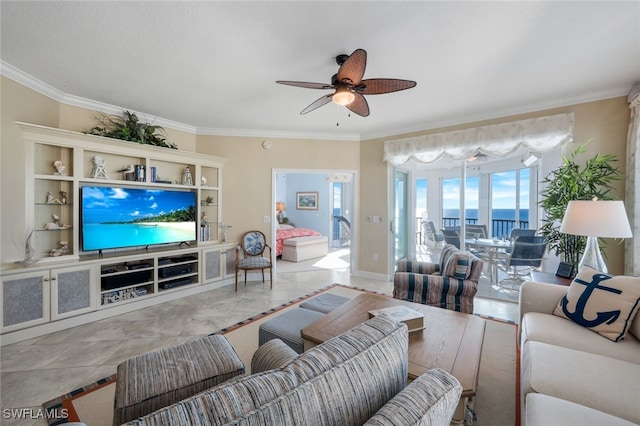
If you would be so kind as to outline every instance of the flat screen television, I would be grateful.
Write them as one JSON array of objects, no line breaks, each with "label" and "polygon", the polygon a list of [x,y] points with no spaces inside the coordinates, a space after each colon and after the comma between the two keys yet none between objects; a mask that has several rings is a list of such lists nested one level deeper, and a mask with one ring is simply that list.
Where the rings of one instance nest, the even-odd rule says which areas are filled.
[{"label": "flat screen television", "polygon": [[196,192],[165,189],[155,189],[114,186],[82,186],[81,191],[81,236],[82,250],[86,251],[187,242],[196,240]]}]

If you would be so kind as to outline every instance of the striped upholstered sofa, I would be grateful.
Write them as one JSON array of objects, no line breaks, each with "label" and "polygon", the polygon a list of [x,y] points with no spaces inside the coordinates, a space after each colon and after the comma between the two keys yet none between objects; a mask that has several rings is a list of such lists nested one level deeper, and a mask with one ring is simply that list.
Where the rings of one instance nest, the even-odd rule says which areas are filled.
[{"label": "striped upholstered sofa", "polygon": [[477,292],[478,282],[484,266],[484,262],[471,253],[457,249],[452,245],[446,245],[442,251],[439,263],[434,263],[411,260],[402,260],[397,262],[394,278],[393,298],[433,306],[465,313],[472,314],[474,309],[474,298]]},{"label": "striped upholstered sofa", "polygon": [[436,369],[424,374],[407,386],[408,352],[408,332],[406,326],[384,315],[372,319],[338,336],[299,355],[279,340],[272,340],[260,347],[252,359],[252,375],[240,376],[131,422],[127,425],[337,425],[448,425],[459,400],[461,387],[457,380],[445,371]]}]

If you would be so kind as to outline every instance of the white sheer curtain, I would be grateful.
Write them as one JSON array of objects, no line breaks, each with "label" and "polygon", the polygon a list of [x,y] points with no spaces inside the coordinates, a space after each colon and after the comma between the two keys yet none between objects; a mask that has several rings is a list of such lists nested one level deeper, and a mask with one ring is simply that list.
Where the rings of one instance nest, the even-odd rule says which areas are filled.
[{"label": "white sheer curtain", "polygon": [[523,147],[533,152],[543,152],[555,149],[572,140],[574,118],[572,113],[567,113],[530,119],[454,131],[386,141],[384,145],[384,160],[395,166],[404,164],[412,158],[420,162],[427,163],[436,161],[444,156],[454,159],[466,159],[477,153],[482,153],[491,156],[505,156]]},{"label": "white sheer curtain", "polygon": [[630,105],[631,112],[627,144],[626,186],[625,203],[633,235],[633,238],[626,239],[625,244],[625,275],[640,276],[640,163],[637,156],[640,151],[640,83],[636,83],[629,94],[628,101]]}]

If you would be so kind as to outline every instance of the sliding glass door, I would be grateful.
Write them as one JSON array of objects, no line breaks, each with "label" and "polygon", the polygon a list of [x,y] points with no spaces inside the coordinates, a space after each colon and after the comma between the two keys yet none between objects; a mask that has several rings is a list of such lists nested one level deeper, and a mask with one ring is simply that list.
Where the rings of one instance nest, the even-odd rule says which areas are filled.
[{"label": "sliding glass door", "polygon": [[513,228],[529,228],[530,194],[530,169],[525,168],[495,173],[490,174],[491,186],[491,222],[492,236],[500,238],[509,236]]},{"label": "sliding glass door", "polygon": [[394,169],[394,212],[392,225],[392,229],[394,241],[394,261],[407,258],[408,256],[409,243],[408,238],[409,202],[408,198],[409,194],[409,176],[407,172],[398,169]]}]

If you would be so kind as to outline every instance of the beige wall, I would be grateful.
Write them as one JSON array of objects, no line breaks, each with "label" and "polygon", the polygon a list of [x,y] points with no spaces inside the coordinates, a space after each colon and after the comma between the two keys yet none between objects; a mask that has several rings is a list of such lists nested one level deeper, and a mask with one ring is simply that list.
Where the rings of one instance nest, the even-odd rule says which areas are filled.
[{"label": "beige wall", "polygon": [[[618,166],[623,174],[626,169],[626,141],[630,113],[625,96],[606,100],[581,104],[473,123],[378,139],[363,141],[361,147],[361,194],[378,193],[381,188],[385,188],[389,179],[387,167],[382,161],[383,144],[385,140],[468,128],[567,112],[573,112],[575,117],[574,136],[575,142],[567,145],[564,151],[565,155],[571,152],[580,144],[592,139],[585,154],[576,160],[582,163],[596,154],[614,154],[618,159]],[[363,230],[360,241],[360,265],[362,270],[388,274],[391,269],[387,269],[387,262],[381,258],[376,264],[372,259],[374,251],[384,247],[389,247],[391,237],[388,228],[389,219],[388,215],[389,193],[379,197],[361,196],[360,220]],[[610,240],[605,251],[607,265],[612,274],[622,274],[624,270],[624,247],[615,240]],[[366,222],[366,217],[385,211],[383,226]],[[612,197],[624,200],[624,179],[615,184],[616,190]]]},{"label": "beige wall", "polygon": [[[360,231],[357,244],[359,250],[358,269],[374,274],[389,275],[393,266],[388,264],[390,238],[388,213],[389,209],[388,168],[382,159],[384,138],[357,142],[212,136],[196,135],[167,128],[168,140],[177,144],[181,149],[229,158],[223,170],[223,220],[234,226],[228,233],[230,240],[235,240],[244,230],[257,228],[270,235],[270,225],[264,223],[263,217],[271,215],[272,169],[358,170],[360,183],[359,216]],[[22,138],[14,121],[20,121],[78,131],[86,130],[94,125],[95,111],[59,103],[9,79],[2,77],[1,105],[2,109],[1,152],[0,240],[3,260],[23,258],[26,234],[25,207],[25,162]],[[570,145],[565,152],[571,152],[577,144],[593,138],[586,159],[597,152],[615,154],[619,159],[619,167],[624,173],[626,158],[626,135],[629,117],[629,110],[624,97],[503,118],[415,133],[410,135],[425,134],[565,112],[575,112],[575,144]],[[608,264],[612,273],[623,273],[623,246],[611,241],[606,250]],[[382,223],[367,222],[366,217],[375,215],[384,217]],[[623,199],[624,181],[616,185],[616,196]],[[261,141],[267,139],[273,144],[270,150],[262,149]],[[373,260],[373,254],[378,254],[378,261]]]}]

